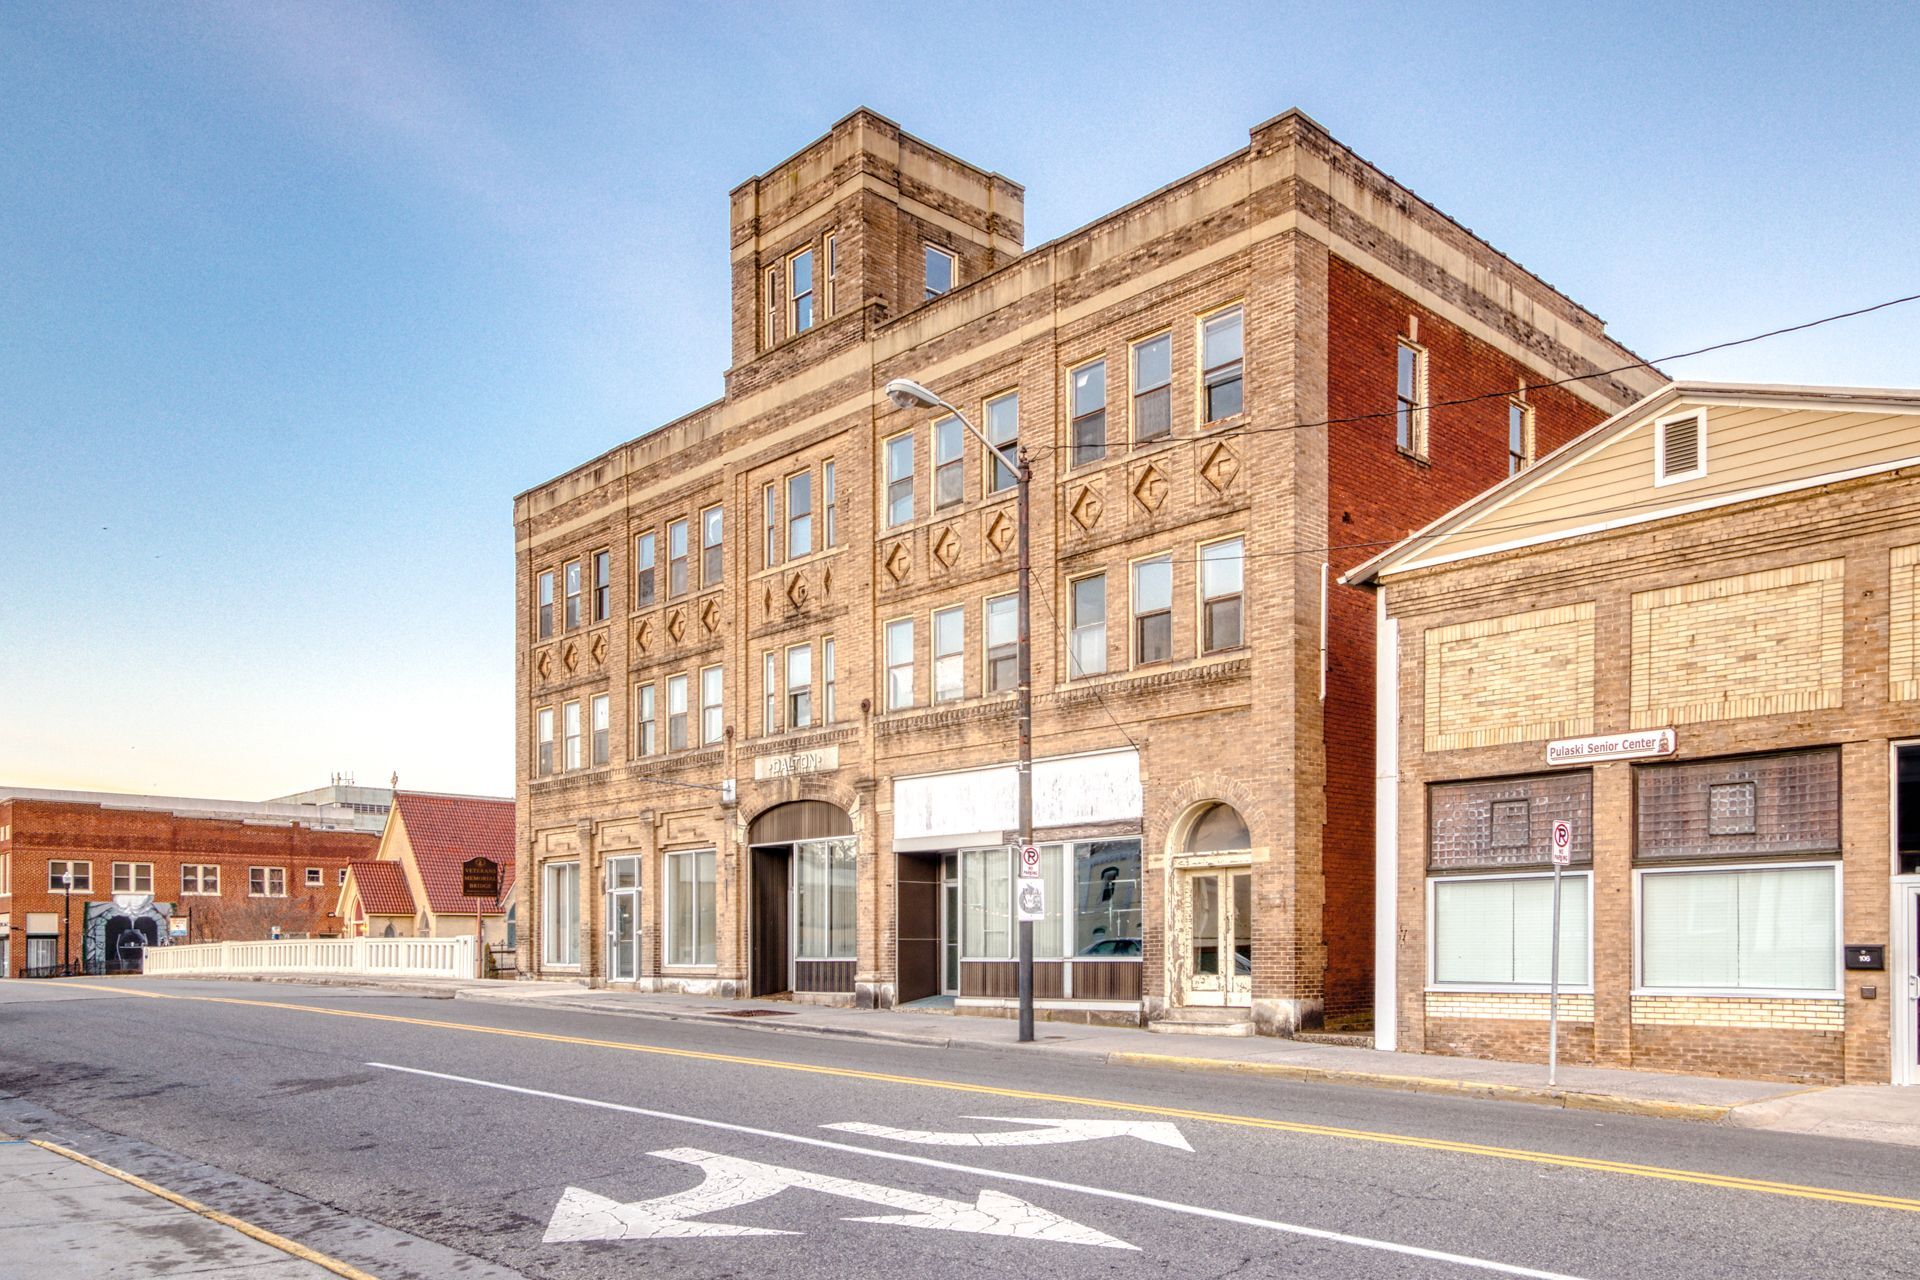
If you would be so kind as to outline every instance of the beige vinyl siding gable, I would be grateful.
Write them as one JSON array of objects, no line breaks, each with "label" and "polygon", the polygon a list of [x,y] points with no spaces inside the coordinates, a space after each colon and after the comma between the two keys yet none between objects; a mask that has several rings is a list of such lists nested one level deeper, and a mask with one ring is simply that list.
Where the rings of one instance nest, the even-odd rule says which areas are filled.
[{"label": "beige vinyl siding gable", "polygon": [[[1568,458],[1466,520],[1396,568],[1443,562],[1517,545],[1529,545],[1700,506],[1734,501],[1768,491],[1920,460],[1920,414],[1756,404],[1740,405],[1682,398]],[[1655,421],[1704,410],[1706,472],[1699,477],[1655,485]]]}]

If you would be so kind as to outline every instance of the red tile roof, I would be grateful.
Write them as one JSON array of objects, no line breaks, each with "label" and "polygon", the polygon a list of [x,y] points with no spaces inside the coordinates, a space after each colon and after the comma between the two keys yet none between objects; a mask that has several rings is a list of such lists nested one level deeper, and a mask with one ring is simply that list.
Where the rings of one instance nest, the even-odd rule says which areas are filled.
[{"label": "red tile roof", "polygon": [[510,896],[515,869],[515,805],[510,799],[395,792],[394,811],[404,824],[433,912],[455,914],[498,913],[503,910],[499,900],[471,899],[462,895],[462,863],[481,855],[499,863],[502,900]]},{"label": "red tile roof", "polygon": [[349,862],[349,874],[357,888],[365,910],[369,915],[414,916],[415,905],[401,864],[390,861],[356,861]]}]

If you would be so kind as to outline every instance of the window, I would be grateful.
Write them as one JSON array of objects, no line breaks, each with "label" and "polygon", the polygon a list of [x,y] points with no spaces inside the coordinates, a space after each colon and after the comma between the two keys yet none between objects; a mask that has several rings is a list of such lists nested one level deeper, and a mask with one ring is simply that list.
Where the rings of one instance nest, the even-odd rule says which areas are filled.
[{"label": "window", "polygon": [[286,897],[286,868],[254,866],[249,868],[249,895],[256,897]]},{"label": "window", "polygon": [[779,342],[780,289],[780,272],[777,265],[768,269],[765,278],[765,345],[770,348]]},{"label": "window", "polygon": [[930,300],[951,290],[955,281],[955,259],[952,254],[942,249],[927,244],[924,249],[925,299]]},{"label": "window", "polygon": [[824,543],[827,548],[837,545],[836,471],[834,462],[830,460],[823,464]]},{"label": "window", "polygon": [[555,582],[554,573],[550,570],[539,573],[537,590],[538,600],[537,633],[540,639],[550,638],[553,634],[554,626]]},{"label": "window", "polygon": [[656,711],[655,688],[652,684],[636,686],[636,719],[635,754],[639,757],[651,756],[656,750]]},{"label": "window", "polygon": [[1018,662],[1019,644],[1017,595],[1007,595],[987,600],[985,607],[986,670],[986,692],[995,693],[1014,689],[1018,683]]},{"label": "window", "polygon": [[305,887],[321,887],[324,883],[322,868],[310,867],[305,869]]},{"label": "window", "polygon": [[770,568],[780,563],[777,538],[778,530],[778,505],[777,488],[773,483],[763,485],[763,567]]},{"label": "window", "polygon": [[763,734],[773,734],[779,730],[777,715],[778,699],[779,695],[777,681],[778,676],[777,657],[774,651],[770,650],[763,655],[763,701],[762,714]]},{"label": "window", "polygon": [[715,853],[711,850],[668,853],[665,858],[665,964],[672,966],[702,966],[715,964],[716,958],[715,915]]},{"label": "window", "polygon": [[181,866],[181,896],[218,896],[220,892],[219,881],[219,866],[215,864],[190,864]]},{"label": "window", "polygon": [[964,632],[964,608],[957,607],[934,613],[932,618],[933,636],[933,681],[932,700],[937,703],[964,698],[965,689]]},{"label": "window", "polygon": [[1133,438],[1136,442],[1156,439],[1169,434],[1171,425],[1171,334],[1162,334],[1135,345],[1132,349]]},{"label": "window", "polygon": [[1017,482],[1017,473],[1004,459],[1018,457],[1018,429],[1019,399],[1017,393],[1010,393],[985,402],[986,436],[998,450],[988,459],[989,478],[987,488],[990,494],[1014,487]]},{"label": "window", "polygon": [[1244,540],[1236,538],[1205,545],[1200,549],[1200,574],[1202,621],[1202,652],[1210,652],[1241,646],[1243,635]]},{"label": "window", "polygon": [[937,508],[959,503],[964,498],[964,429],[959,417],[947,417],[934,425],[934,501]]},{"label": "window", "polygon": [[915,515],[914,486],[914,446],[912,433],[906,433],[886,441],[887,522],[890,527],[910,522]]},{"label": "window", "polygon": [[910,618],[886,623],[885,634],[885,647],[887,682],[887,709],[894,710],[912,706],[914,699],[914,624]]},{"label": "window", "polygon": [[337,872],[337,885],[345,886],[348,870],[346,867],[340,867]]},{"label": "window", "polygon": [[1138,839],[1085,841],[1073,845],[1073,890],[1070,901],[1065,894],[1059,896],[1063,912],[1071,911],[1071,955],[1080,958],[1131,958],[1140,955],[1141,925],[1141,846]]},{"label": "window", "polygon": [[634,607],[639,609],[651,606],[656,599],[656,534],[649,532],[638,536],[635,541],[635,555],[636,573]]},{"label": "window", "polygon": [[1105,574],[1076,579],[1070,586],[1070,604],[1069,679],[1104,673],[1107,667],[1106,594]]},{"label": "window", "polygon": [[961,941],[962,957],[966,959],[1012,959],[1012,896],[1011,853],[1005,847],[983,850],[967,850],[960,853],[962,913]]},{"label": "window", "polygon": [[1134,663],[1138,665],[1167,661],[1171,656],[1172,622],[1172,563],[1169,555],[1134,563],[1132,570],[1132,606],[1134,625]]},{"label": "window", "polygon": [[1706,471],[1706,444],[1704,430],[1704,414],[1697,412],[1655,420],[1656,485],[1701,477]]},{"label": "window", "polygon": [[153,890],[152,863],[113,862],[112,867],[112,892],[116,894],[151,894]]},{"label": "window", "polygon": [[1837,927],[1838,869],[1835,865],[1642,871],[1639,876],[1641,986],[1648,989],[1763,990],[1830,993],[1839,988]]},{"label": "window", "polygon": [[594,590],[593,617],[596,622],[607,620],[611,615],[611,556],[609,551],[600,551],[593,554]]},{"label": "window", "polygon": [[[91,865],[89,861],[56,861],[48,862],[49,891],[91,893]],[[71,885],[65,883],[67,876],[71,876]]]},{"label": "window", "polygon": [[830,317],[837,313],[837,237],[829,233],[825,242],[826,273],[825,280],[825,316]]},{"label": "window", "polygon": [[1241,413],[1243,406],[1243,311],[1237,307],[1206,318],[1201,325],[1202,375],[1204,422],[1211,423]]},{"label": "window", "polygon": [[[1551,975],[1553,877],[1532,875],[1517,877],[1469,877],[1431,880],[1431,914],[1432,980],[1435,985],[1476,987],[1549,986]],[[1563,875],[1560,926],[1560,982],[1574,988],[1590,986],[1590,876],[1584,873]]]},{"label": "window", "polygon": [[668,677],[667,686],[668,751],[674,751],[686,749],[689,744],[689,677],[682,675]]},{"label": "window", "polygon": [[1510,400],[1508,404],[1508,431],[1509,475],[1516,474],[1530,465],[1533,459],[1534,437],[1534,412],[1532,406],[1520,400]]},{"label": "window", "polygon": [[712,587],[721,583],[723,571],[723,508],[716,506],[702,512],[702,587]]},{"label": "window", "polygon": [[1105,456],[1106,434],[1106,366],[1104,361],[1097,361],[1070,372],[1071,406],[1071,466],[1078,466],[1097,461]]},{"label": "window", "polygon": [[836,717],[835,687],[836,667],[835,640],[829,637],[822,641],[822,686],[823,690],[822,713],[823,723],[832,723]]},{"label": "window", "polygon": [[579,962],[579,862],[547,862],[543,867],[542,955],[545,964],[555,966],[577,966]]},{"label": "window", "polygon": [[[1041,853],[1047,915],[1035,923],[1035,956],[1039,959],[1138,959],[1141,953],[1141,847],[1138,838],[1042,845]],[[1012,852],[1003,847],[960,852],[961,954],[964,959],[1008,959],[1013,955]]]},{"label": "window", "polygon": [[812,650],[810,645],[789,647],[786,652],[786,706],[788,727],[794,729],[808,728],[812,723],[812,705],[811,682]]},{"label": "window", "polygon": [[791,332],[797,335],[810,329],[814,321],[814,251],[810,248],[793,255],[788,261],[788,272]]},{"label": "window", "polygon": [[712,745],[720,742],[723,736],[723,668],[717,665],[705,668],[701,671],[701,719],[703,745]]},{"label": "window", "polygon": [[668,527],[669,560],[668,577],[668,598],[684,595],[688,589],[688,523],[684,518],[670,523]]},{"label": "window", "polygon": [[582,762],[582,727],[580,702],[568,701],[562,705],[562,769],[570,771],[580,769]]},{"label": "window", "polygon": [[1426,414],[1427,354],[1424,349],[1403,341],[1397,345],[1396,409],[1396,443],[1400,449],[1420,457],[1426,457],[1428,447]]},{"label": "window", "polygon": [[568,561],[563,567],[565,601],[564,624],[568,630],[580,627],[582,618],[582,567],[580,561]]},{"label": "window", "polygon": [[595,767],[610,763],[610,696],[605,694],[592,696],[590,704],[591,744],[591,762]]},{"label": "window", "polygon": [[540,708],[537,713],[536,754],[537,759],[536,768],[538,777],[550,775],[554,770],[554,715],[553,708]]},{"label": "window", "polygon": [[787,533],[787,554],[789,558],[804,557],[812,552],[812,503],[811,472],[803,471],[786,478],[788,518]]},{"label": "window", "polygon": [[855,843],[851,838],[800,842],[795,849],[795,902],[796,958],[808,960],[854,959],[856,955],[857,892]]}]

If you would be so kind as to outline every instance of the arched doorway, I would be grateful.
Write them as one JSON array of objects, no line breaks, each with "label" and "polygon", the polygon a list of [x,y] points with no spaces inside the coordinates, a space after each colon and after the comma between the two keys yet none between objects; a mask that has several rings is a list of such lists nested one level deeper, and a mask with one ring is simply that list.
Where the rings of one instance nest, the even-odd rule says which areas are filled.
[{"label": "arched doorway", "polygon": [[1212,800],[1194,807],[1176,828],[1170,890],[1170,989],[1179,1004],[1202,1007],[1250,1007],[1254,959],[1251,839],[1245,820],[1231,804]]},{"label": "arched doorway", "polygon": [[760,996],[787,992],[851,996],[855,990],[857,922],[857,859],[851,819],[844,809],[823,800],[799,800],[773,806],[756,817],[749,826],[749,995]]}]

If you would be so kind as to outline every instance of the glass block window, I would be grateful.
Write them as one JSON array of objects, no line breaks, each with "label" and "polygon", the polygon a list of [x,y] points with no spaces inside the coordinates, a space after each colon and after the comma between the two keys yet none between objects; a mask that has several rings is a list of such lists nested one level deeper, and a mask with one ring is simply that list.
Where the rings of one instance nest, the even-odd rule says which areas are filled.
[{"label": "glass block window", "polygon": [[1756,785],[1753,780],[1715,784],[1709,787],[1709,832],[1711,836],[1756,835]]},{"label": "glass block window", "polygon": [[1490,807],[1490,846],[1497,849],[1525,849],[1529,843],[1529,825],[1530,801],[1524,798],[1493,801]]},{"label": "glass block window", "polygon": [[1737,759],[1641,766],[1636,771],[1636,857],[1644,861],[1837,854],[1839,849],[1840,823],[1839,751],[1823,749]]},{"label": "glass block window", "polygon": [[1481,870],[1504,867],[1551,865],[1551,835],[1554,822],[1566,820],[1573,826],[1572,862],[1590,865],[1592,854],[1591,775],[1586,769],[1514,778],[1437,784],[1429,786],[1429,868],[1436,872]]}]

